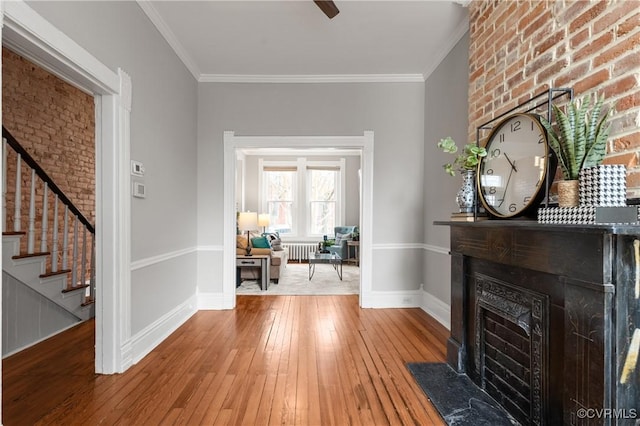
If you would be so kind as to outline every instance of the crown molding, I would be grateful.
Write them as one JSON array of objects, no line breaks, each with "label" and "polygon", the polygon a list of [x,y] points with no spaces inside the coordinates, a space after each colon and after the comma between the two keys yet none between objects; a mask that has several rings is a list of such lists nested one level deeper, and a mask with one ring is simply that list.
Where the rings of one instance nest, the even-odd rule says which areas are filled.
[{"label": "crown molding", "polygon": [[469,19],[468,14],[463,21],[457,27],[451,37],[443,47],[438,54],[434,55],[435,60],[430,63],[432,64],[423,74],[423,80],[426,81],[429,77],[442,62],[451,51],[461,39],[469,30]]},{"label": "crown molding", "polygon": [[422,74],[366,74],[322,75],[245,75],[223,74],[202,74],[198,80],[199,82],[210,83],[418,83],[423,83],[424,79]]},{"label": "crown molding", "polygon": [[195,62],[187,52],[183,45],[179,42],[177,38],[152,4],[147,0],[136,0],[136,2],[156,28],[164,38],[196,80],[198,80],[201,75],[200,71]]}]

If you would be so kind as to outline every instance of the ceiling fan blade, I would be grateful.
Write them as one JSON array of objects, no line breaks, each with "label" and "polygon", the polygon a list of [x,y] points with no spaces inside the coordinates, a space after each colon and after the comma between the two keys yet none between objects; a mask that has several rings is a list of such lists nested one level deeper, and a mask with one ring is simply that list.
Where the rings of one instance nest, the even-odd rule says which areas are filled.
[{"label": "ceiling fan blade", "polygon": [[339,12],[339,10],[336,6],[333,1],[329,0],[314,0],[314,2],[325,14],[329,19],[331,19],[336,16]]}]

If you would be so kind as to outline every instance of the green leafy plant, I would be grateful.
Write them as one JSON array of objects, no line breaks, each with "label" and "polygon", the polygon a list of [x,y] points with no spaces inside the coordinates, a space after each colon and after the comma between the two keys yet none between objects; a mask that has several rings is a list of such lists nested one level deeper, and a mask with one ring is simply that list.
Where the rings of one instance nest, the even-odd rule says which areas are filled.
[{"label": "green leafy plant", "polygon": [[[443,165],[445,172],[452,176],[455,176],[455,169],[461,172],[467,170],[476,170],[480,158],[487,155],[486,149],[470,142],[464,146],[461,153],[456,156],[455,160],[451,163],[447,163]],[[446,137],[438,142],[437,146],[442,149],[445,153],[455,154],[458,152],[458,148],[454,140],[450,137]]]},{"label": "green leafy plant", "polygon": [[549,136],[549,144],[556,155],[565,180],[577,180],[580,170],[596,166],[602,163],[606,154],[606,145],[610,129],[609,118],[613,110],[613,106],[609,107],[606,112],[603,111],[604,97],[594,96],[592,109],[592,97],[589,95],[569,103],[566,107],[566,112],[555,105],[552,106],[556,122],[554,126],[545,119],[540,119]]}]

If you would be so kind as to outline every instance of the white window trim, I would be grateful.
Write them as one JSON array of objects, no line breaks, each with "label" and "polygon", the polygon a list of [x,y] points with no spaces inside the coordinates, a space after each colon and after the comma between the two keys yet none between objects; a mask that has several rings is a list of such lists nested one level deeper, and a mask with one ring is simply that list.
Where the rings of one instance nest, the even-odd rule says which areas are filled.
[{"label": "white window trim", "polygon": [[264,194],[266,182],[263,177],[264,169],[270,167],[291,167],[296,169],[296,178],[294,184],[294,194],[292,217],[293,222],[292,233],[281,236],[284,241],[317,241],[320,234],[313,234],[309,232],[310,227],[309,218],[309,197],[310,189],[307,177],[308,167],[339,167],[339,178],[336,201],[337,212],[336,219],[337,223],[344,223],[346,215],[346,201],[345,197],[346,189],[346,161],[344,157],[337,160],[309,160],[305,157],[299,157],[295,160],[285,160],[277,161],[258,159],[258,203],[260,212],[267,212],[266,200]]}]

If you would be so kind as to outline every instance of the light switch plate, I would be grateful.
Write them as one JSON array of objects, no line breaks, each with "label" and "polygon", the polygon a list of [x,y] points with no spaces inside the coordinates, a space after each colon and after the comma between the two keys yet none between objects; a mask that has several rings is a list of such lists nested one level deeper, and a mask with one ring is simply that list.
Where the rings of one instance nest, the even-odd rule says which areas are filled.
[{"label": "light switch plate", "polygon": [[138,161],[132,160],[131,163],[131,174],[137,176],[144,176],[145,169],[143,163]]}]

